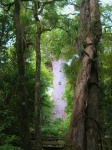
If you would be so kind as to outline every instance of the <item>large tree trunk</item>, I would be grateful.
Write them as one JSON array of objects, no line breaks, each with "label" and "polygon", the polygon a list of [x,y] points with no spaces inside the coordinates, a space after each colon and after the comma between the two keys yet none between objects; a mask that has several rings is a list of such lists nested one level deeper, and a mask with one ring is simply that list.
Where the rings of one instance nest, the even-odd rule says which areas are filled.
[{"label": "large tree trunk", "polygon": [[16,44],[17,58],[18,74],[17,88],[18,96],[18,115],[20,119],[20,126],[21,124],[20,128],[19,133],[22,139],[22,148],[25,150],[31,150],[30,134],[29,127],[28,114],[27,107],[27,103],[25,93],[25,81],[24,77],[25,71],[24,52],[23,47],[22,36],[20,20],[20,0],[15,0],[14,18],[15,31],[16,35]]},{"label": "large tree trunk", "polygon": [[101,36],[101,27],[99,11],[98,2],[97,0],[87,0],[83,1],[80,8],[82,33],[82,37],[80,39],[79,43],[83,44],[84,48],[83,53],[82,63],[82,67],[78,75],[75,91],[75,98],[73,108],[69,131],[66,139],[70,144],[72,150],[98,150],[98,127],[97,123],[98,117],[98,97],[97,93],[98,89],[98,82],[97,61],[97,46],[100,40]]},{"label": "large tree trunk", "polygon": [[40,150],[42,149],[41,138],[40,120],[40,111],[41,107],[40,102],[40,87],[41,89],[40,82],[40,75],[41,59],[40,44],[41,32],[41,28],[40,21],[38,15],[38,2],[34,1],[34,16],[37,30],[36,33],[36,44],[35,48],[36,52],[36,67],[35,82],[35,150]]}]

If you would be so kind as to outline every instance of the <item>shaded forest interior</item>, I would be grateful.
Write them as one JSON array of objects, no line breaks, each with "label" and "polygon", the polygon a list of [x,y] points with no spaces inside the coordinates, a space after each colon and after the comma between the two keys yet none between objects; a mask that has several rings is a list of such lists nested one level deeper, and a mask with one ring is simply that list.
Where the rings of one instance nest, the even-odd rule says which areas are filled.
[{"label": "shaded forest interior", "polygon": [[57,145],[57,149],[76,150],[98,150],[98,148],[105,150],[112,150],[112,66],[112,2],[103,4],[103,2],[96,0],[78,0],[74,1],[52,0],[39,1],[35,0],[0,0],[0,150],[42,150],[43,148],[55,150]]}]

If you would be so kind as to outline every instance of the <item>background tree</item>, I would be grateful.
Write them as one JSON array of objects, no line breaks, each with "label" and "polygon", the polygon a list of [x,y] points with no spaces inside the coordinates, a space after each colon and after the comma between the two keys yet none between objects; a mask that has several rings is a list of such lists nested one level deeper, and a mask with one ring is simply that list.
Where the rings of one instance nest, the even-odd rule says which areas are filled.
[{"label": "background tree", "polygon": [[[35,89],[35,146],[36,144],[35,148],[36,150],[40,150],[42,149],[41,138],[40,120],[40,109],[41,111],[40,104],[40,92],[41,88],[40,83],[40,76],[41,58],[41,53],[40,48],[41,36],[43,32],[52,30],[54,27],[55,29],[58,21],[58,16],[56,12],[56,7],[55,3],[57,0],[55,1],[49,1],[41,2],[33,1],[34,7],[34,17],[36,25],[36,30],[35,41],[36,59],[36,72]],[[43,18],[39,18],[39,15],[43,16],[41,17]],[[50,9],[50,11],[49,12],[49,7]],[[50,8],[51,7],[52,5],[52,8]]]},{"label": "background tree", "polygon": [[[77,73],[82,65],[81,61],[83,60],[86,54],[83,54],[86,43],[84,39],[79,35],[84,31],[81,29],[80,20],[79,9],[80,1],[77,1],[77,5],[74,3],[70,2],[70,5],[76,6],[74,10],[76,11],[69,14],[65,13],[67,2],[59,2],[45,3],[41,1],[40,4],[40,8],[38,8],[38,15],[40,23],[41,28],[41,36],[40,40],[41,54],[40,79],[40,83],[41,87],[40,92],[40,131],[42,135],[66,135],[69,125],[73,102],[74,96],[74,81],[76,84]],[[19,148],[16,146],[22,147],[23,142],[20,135],[18,133],[21,127],[20,114],[21,105],[18,105],[18,92],[17,85],[18,69],[16,45],[16,38],[13,16],[14,2],[9,0],[2,0],[0,11],[0,39],[1,49],[0,56],[1,54],[0,67],[0,84],[1,82],[0,91],[0,119],[1,117],[0,126],[0,149],[8,149],[10,146],[10,149]],[[99,63],[99,92],[98,94],[100,102],[99,103],[99,124],[101,128],[101,136],[111,136],[111,69],[111,34],[112,30],[111,25],[111,4],[103,6],[100,2],[101,20],[102,20],[103,34],[100,44],[98,48],[99,59],[97,59]],[[35,39],[37,32],[35,34],[35,30],[38,31],[34,16],[34,1],[21,1],[20,18],[20,22],[22,37],[21,41],[23,45],[24,69],[24,81],[25,95],[27,102],[29,121],[29,125],[30,132],[34,132],[35,128],[34,122],[35,118],[34,116],[35,82]],[[66,76],[66,87],[64,95],[66,99],[67,103],[66,111],[68,115],[67,114],[67,118],[63,123],[61,119],[52,120],[52,100],[48,93],[50,88],[52,88],[52,74],[47,67],[51,64],[52,58],[59,59],[65,59],[66,63],[63,68]],[[78,51],[78,56],[76,53],[76,47],[81,50]],[[105,142],[102,148],[106,148],[107,144]],[[111,150],[111,144],[108,144]],[[79,43],[83,41],[83,45]],[[81,46],[78,48],[79,44]],[[82,60],[81,57],[83,53]],[[86,118],[88,122],[89,119]]]}]

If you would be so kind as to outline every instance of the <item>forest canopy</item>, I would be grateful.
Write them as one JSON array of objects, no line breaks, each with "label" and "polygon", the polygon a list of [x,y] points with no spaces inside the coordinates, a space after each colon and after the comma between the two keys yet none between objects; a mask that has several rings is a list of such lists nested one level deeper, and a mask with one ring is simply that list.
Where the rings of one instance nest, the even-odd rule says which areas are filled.
[{"label": "forest canopy", "polygon": [[[89,59],[89,63],[97,63],[98,83],[97,87],[98,97],[98,129],[101,138],[107,137],[111,139],[112,135],[112,91],[112,45],[112,2],[104,4],[99,0],[99,13],[96,15],[101,24],[98,24],[88,17],[84,26],[85,20],[81,20],[81,10],[85,11],[85,7],[89,10],[89,16],[92,11],[87,6],[83,6],[83,2],[80,0],[67,1],[59,0],[38,0],[0,0],[0,84],[0,149],[6,150],[8,148],[13,150],[14,148],[18,149],[31,150],[32,148],[31,137],[35,135],[35,139],[36,143],[35,150],[42,150],[42,136],[54,135],[55,136],[67,136],[69,128],[71,116],[73,111],[73,106],[76,89],[78,75],[83,65],[83,61],[85,57],[88,57],[85,50],[89,46],[93,45],[97,50],[97,56],[93,57],[93,59]],[[66,99],[66,105],[65,109],[66,115],[66,119],[63,121],[59,118],[52,119],[52,111],[54,106],[53,102],[53,98],[49,93],[49,89],[53,89],[53,82],[54,78],[52,68],[52,61],[55,60],[57,61],[61,59],[65,61],[62,70],[64,74],[66,82],[63,98]],[[108,148],[108,150],[112,150],[112,145],[102,141]],[[87,38],[91,36],[93,38],[90,43],[90,40],[88,44]],[[88,5],[88,0],[84,0],[85,4]],[[98,2],[97,0],[92,1]],[[84,13],[88,16],[88,14]]]}]

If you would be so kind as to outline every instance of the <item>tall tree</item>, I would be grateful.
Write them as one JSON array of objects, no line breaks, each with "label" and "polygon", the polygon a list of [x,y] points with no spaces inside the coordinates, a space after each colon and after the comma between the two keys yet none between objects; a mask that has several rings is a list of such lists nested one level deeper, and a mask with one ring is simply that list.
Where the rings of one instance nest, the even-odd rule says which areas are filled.
[{"label": "tall tree", "polygon": [[17,86],[18,94],[18,105],[19,107],[18,112],[19,110],[18,115],[19,113],[21,127],[20,128],[20,135],[22,139],[22,146],[24,150],[31,150],[30,136],[29,127],[28,114],[27,107],[27,103],[25,93],[25,79],[24,77],[25,73],[25,69],[24,54],[22,34],[21,28],[20,17],[20,6],[21,8],[20,3],[22,1],[18,0],[15,0],[14,2],[15,6],[14,13],[14,23],[15,27],[16,41],[17,60],[18,74]]},{"label": "tall tree", "polygon": [[81,36],[78,40],[77,42],[79,50],[83,47],[82,58],[82,66],[78,75],[76,84],[75,93],[75,98],[73,106],[73,110],[70,125],[68,134],[66,140],[71,143],[71,149],[76,150],[98,150],[98,123],[97,125],[98,117],[98,97],[97,93],[98,89],[98,79],[97,58],[97,51],[98,47],[97,47],[100,40],[102,31],[101,28],[100,15],[99,11],[98,0],[85,0],[81,2],[80,8],[81,28],[82,35]]},{"label": "tall tree", "polygon": [[36,26],[36,33],[35,42],[36,58],[36,67],[35,82],[35,150],[40,150],[42,149],[41,140],[40,122],[40,72],[41,60],[40,45],[41,31],[41,27],[39,18],[38,13],[39,7],[39,3],[38,1],[34,1],[34,15]]},{"label": "tall tree", "polygon": [[[55,13],[57,16],[55,9],[51,9],[55,11],[53,12],[51,12],[52,11],[48,9],[51,7],[52,4],[52,8],[56,8],[54,6],[54,4],[56,1],[61,1],[63,0],[59,0],[43,1],[45,2],[33,0],[34,7],[33,7],[35,23],[36,25],[35,43],[36,57],[36,66],[35,83],[35,150],[40,150],[42,149],[41,138],[40,120],[40,113],[41,107],[40,109],[41,104],[40,99],[40,93],[41,89],[40,80],[40,75],[41,59],[41,55],[40,46],[41,36],[43,32],[48,31],[52,31],[50,30],[57,26],[56,25],[58,21],[58,19],[57,18],[53,16]],[[52,13],[54,14],[52,15]]]}]

